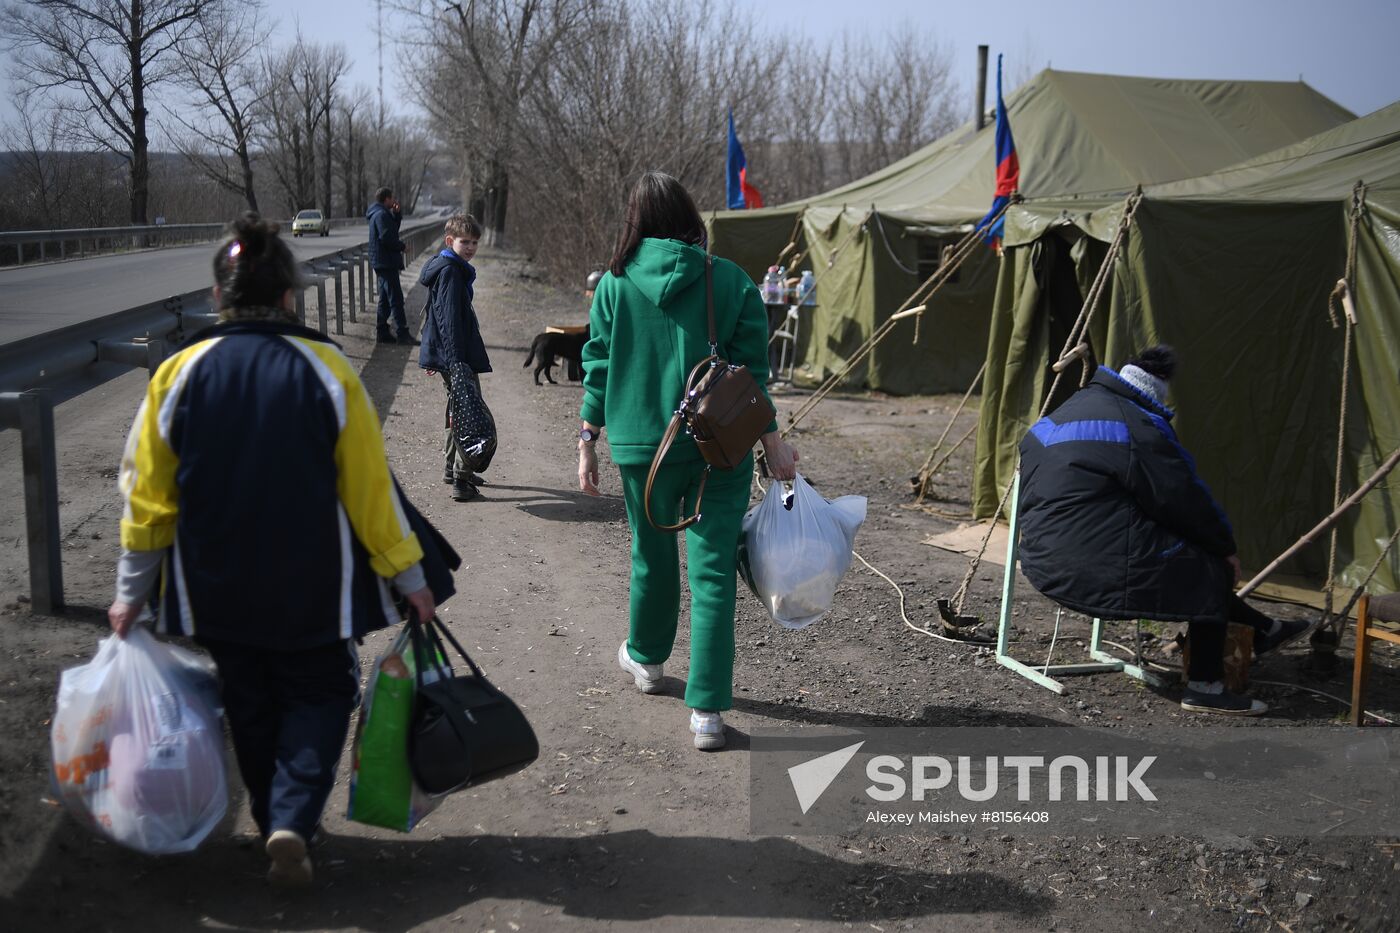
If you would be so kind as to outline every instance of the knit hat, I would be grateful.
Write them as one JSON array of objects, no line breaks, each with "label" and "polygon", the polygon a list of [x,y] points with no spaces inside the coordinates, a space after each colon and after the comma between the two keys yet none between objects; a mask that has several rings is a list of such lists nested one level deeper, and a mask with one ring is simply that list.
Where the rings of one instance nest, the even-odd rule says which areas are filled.
[{"label": "knit hat", "polygon": [[1156,376],[1135,365],[1130,364],[1125,366],[1120,370],[1119,375],[1125,382],[1160,406],[1166,407],[1166,402],[1168,386],[1166,380]]}]

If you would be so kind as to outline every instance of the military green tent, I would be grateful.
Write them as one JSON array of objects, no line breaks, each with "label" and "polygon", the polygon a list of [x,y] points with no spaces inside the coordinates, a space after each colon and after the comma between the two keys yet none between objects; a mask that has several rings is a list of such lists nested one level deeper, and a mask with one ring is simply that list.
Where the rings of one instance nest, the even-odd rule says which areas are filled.
[{"label": "military green tent", "polygon": [[[1139,346],[1163,340],[1178,347],[1182,363],[1172,389],[1180,437],[1197,458],[1201,473],[1233,518],[1245,567],[1260,568],[1329,512],[1332,507],[1345,335],[1330,320],[1327,297],[1345,271],[1354,185],[1364,180],[1364,210],[1358,230],[1355,288],[1358,319],[1348,390],[1343,496],[1355,489],[1400,442],[1400,109],[1400,102],[1366,117],[1203,177],[1147,188],[1112,273],[1112,283],[1088,330],[1097,359],[1114,366]],[[1005,254],[996,294],[974,480],[974,511],[989,516],[1013,474],[1017,444],[1039,412],[1053,377],[1049,370],[1122,217],[1121,202],[1090,211],[1070,202],[1020,204],[1008,213]],[[1364,577],[1400,520],[1400,476],[1393,476],[1340,525],[1340,581],[1353,586]],[[1326,576],[1326,541],[1305,551],[1283,570],[1313,583]],[[1400,583],[1400,556],[1392,553],[1375,580],[1391,591]]]},{"label": "military green tent", "polygon": [[[809,252],[809,264],[817,276],[818,307],[801,325],[804,338],[800,356],[817,378],[840,370],[849,356],[938,267],[944,248],[962,237],[987,210],[992,200],[994,125],[978,130],[971,123],[878,172],[815,197],[766,210],[717,212],[709,220],[712,250],[741,264],[757,281],[792,237]],[[1296,141],[1351,119],[1351,114],[1303,83],[1160,80],[1046,70],[1014,92],[1007,102],[1021,167],[1021,191],[1027,198],[1079,198],[1085,206],[1099,206],[1104,192],[1197,176]],[[963,390],[982,362],[999,263],[991,250],[978,251],[937,295],[919,329],[919,345],[912,345],[913,321],[900,326],[854,374],[851,382],[897,393]]]}]

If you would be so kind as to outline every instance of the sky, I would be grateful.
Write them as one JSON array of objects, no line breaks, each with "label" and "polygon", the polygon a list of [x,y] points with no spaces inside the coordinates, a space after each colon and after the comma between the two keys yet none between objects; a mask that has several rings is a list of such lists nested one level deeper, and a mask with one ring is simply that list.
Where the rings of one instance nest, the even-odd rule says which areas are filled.
[{"label": "sky", "polygon": [[[978,43],[990,45],[993,58],[1004,52],[1007,78],[1032,74],[1047,66],[1062,70],[1160,77],[1303,81],[1360,116],[1400,99],[1400,67],[1395,67],[1395,42],[1400,33],[1400,0],[1037,0],[988,0],[982,3],[946,0],[735,0],[736,8],[760,30],[789,36],[793,42],[828,41],[849,32],[866,34],[874,43],[908,23],[942,42],[952,56],[955,76],[967,91],[969,114]],[[320,42],[343,42],[353,61],[351,84],[378,86],[375,0],[280,0],[274,5],[282,33],[289,36],[299,22],[304,33]],[[409,64],[394,60],[392,41],[399,19],[385,2],[385,99],[403,99],[399,75]],[[14,115],[8,73],[0,77],[0,120],[9,121]]]}]

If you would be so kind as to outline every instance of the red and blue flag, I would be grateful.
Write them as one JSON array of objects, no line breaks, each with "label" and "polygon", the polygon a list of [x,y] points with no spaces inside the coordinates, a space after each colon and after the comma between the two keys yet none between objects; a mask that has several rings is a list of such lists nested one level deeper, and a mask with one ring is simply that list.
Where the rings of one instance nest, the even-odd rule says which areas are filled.
[{"label": "red and blue flag", "polygon": [[1012,194],[1017,191],[1019,182],[1019,164],[1014,141],[1002,92],[1002,57],[999,53],[997,71],[997,100],[995,137],[996,181],[993,200],[991,208],[977,226],[984,240],[994,246],[999,246],[1003,233],[1005,215],[997,216],[1008,203]]},{"label": "red and blue flag", "polygon": [[730,108],[728,122],[728,148],[726,162],[727,185],[726,183],[727,205],[729,209],[763,208],[764,204],[760,192],[748,181],[745,155],[735,130],[733,115]]}]

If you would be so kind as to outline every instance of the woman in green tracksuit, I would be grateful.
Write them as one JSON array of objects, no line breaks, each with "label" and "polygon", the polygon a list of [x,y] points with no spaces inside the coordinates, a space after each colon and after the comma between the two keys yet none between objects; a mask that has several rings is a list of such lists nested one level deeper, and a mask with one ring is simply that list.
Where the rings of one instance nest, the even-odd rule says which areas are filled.
[{"label": "woman in green tracksuit", "polygon": [[[619,648],[619,664],[645,694],[661,690],[662,665],[671,655],[678,623],[680,587],[676,536],[651,527],[642,504],[649,468],[692,368],[709,354],[705,286],[706,236],[701,216],[683,186],[669,175],[651,171],[631,191],[623,226],[609,269],[596,289],[590,315],[590,338],[583,348],[584,392],[579,447],[579,483],[585,493],[599,495],[595,442],[606,425],[613,460],[620,469],[632,540],[629,638]],[[721,712],[732,707],[737,550],[742,518],[748,504],[753,465],[751,457],[731,472],[712,471],[703,497],[703,520],[687,529],[687,559],[691,596],[691,659],[685,697],[696,748],[715,749],[725,745]],[[714,259],[713,279],[716,332],[722,357],[748,366],[761,386],[767,380],[767,314],[756,286],[740,268],[725,259]],[[682,508],[690,514],[706,466],[692,439],[681,435],[666,456],[653,489],[652,514],[662,524],[675,524]],[[774,422],[761,439],[770,473],[781,480],[794,478],[797,453],[780,438]]]}]

